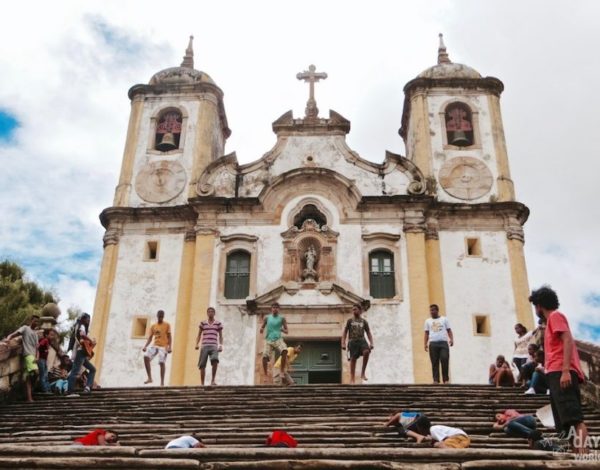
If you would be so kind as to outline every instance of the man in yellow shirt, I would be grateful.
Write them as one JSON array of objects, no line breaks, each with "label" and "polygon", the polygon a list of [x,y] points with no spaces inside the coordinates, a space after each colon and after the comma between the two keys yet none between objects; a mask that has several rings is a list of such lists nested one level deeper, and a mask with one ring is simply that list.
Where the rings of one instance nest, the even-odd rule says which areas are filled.
[{"label": "man in yellow shirt", "polygon": [[282,370],[282,365],[281,356],[278,358],[273,367],[273,383],[276,385],[293,385],[295,382],[289,374],[291,370],[291,365],[298,356],[302,350],[302,344],[300,343],[295,346],[287,348],[287,360]]},{"label": "man in yellow shirt", "polygon": [[[161,386],[164,386],[165,366],[167,356],[171,351],[171,331],[170,324],[164,321],[164,311],[160,309],[157,313],[157,323],[153,324],[150,329],[150,333],[146,343],[142,350],[144,353],[144,362],[147,375],[147,380],[143,383],[147,384],[152,383],[152,379],[150,363],[157,354],[160,368],[161,380]],[[152,340],[152,346],[148,347]]]}]

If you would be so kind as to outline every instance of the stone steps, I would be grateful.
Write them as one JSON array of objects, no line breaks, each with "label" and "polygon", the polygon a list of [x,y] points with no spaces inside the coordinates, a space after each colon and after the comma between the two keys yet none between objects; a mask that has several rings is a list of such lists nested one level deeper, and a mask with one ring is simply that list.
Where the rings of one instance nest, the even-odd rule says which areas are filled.
[{"label": "stone steps", "polygon": [[[249,469],[434,468],[499,468],[487,463],[511,460],[510,468],[585,468],[565,454],[531,452],[524,439],[511,438],[492,429],[494,413],[505,408],[515,408],[522,412],[532,412],[548,403],[548,396],[524,396],[521,389],[498,389],[481,385],[424,386],[420,385],[366,385],[360,386],[308,385],[283,388],[268,386],[244,387],[196,387],[103,389],[79,398],[40,396],[34,404],[19,403],[0,407],[0,468],[98,468],[245,468]],[[473,448],[464,450],[435,450],[398,437],[394,429],[381,426],[391,412],[400,409],[423,411],[436,423],[460,427],[470,434]],[[73,439],[96,427],[107,427],[119,432],[122,448],[85,448],[69,446]],[[278,428],[287,430],[298,439],[300,447],[296,449],[270,449],[261,447],[270,431]],[[164,445],[174,437],[196,432],[202,435],[208,449],[164,451]],[[586,407],[586,419],[592,434],[600,432],[600,410]]]}]

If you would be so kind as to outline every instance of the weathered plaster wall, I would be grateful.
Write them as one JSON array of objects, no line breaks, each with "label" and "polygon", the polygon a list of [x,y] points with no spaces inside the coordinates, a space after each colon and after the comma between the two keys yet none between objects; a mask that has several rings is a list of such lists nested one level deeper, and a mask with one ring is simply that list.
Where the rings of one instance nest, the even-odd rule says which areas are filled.
[{"label": "weathered plaster wall", "polygon": [[[474,232],[460,231],[452,232],[444,231],[439,233],[444,281],[447,315],[454,333],[455,345],[451,350],[450,368],[452,381],[459,383],[487,383],[488,368],[498,354],[504,354],[509,361],[512,357],[514,336],[514,325],[517,320],[511,281],[505,232]],[[474,336],[473,314],[490,315],[491,336]],[[465,252],[465,237],[481,237],[482,257],[466,257]]]},{"label": "weathered plaster wall", "polygon": [[[183,242],[183,234],[154,234],[150,236],[139,234],[124,234],[120,240],[120,248],[110,311],[102,370],[101,385],[108,386],[141,385],[145,377],[142,348],[146,339],[132,339],[133,318],[137,316],[148,316],[148,326],[156,321],[156,312],[160,309],[165,310],[165,321],[170,322],[173,338],[175,334],[175,315]],[[144,248],[147,240],[157,240],[159,244],[158,261],[144,261]],[[159,383],[160,377],[156,357],[152,363],[154,383]],[[170,354],[167,363],[166,383],[168,382],[171,359]]]}]

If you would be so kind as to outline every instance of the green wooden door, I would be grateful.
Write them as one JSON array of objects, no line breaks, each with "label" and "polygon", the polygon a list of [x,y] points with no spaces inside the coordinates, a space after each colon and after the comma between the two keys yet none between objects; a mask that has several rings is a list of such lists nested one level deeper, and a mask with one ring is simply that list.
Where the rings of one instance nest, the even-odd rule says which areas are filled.
[{"label": "green wooden door", "polygon": [[310,342],[303,342],[303,349],[301,353],[292,365],[292,371],[290,375],[299,384],[326,383],[341,383],[341,347],[339,341],[314,341]]}]

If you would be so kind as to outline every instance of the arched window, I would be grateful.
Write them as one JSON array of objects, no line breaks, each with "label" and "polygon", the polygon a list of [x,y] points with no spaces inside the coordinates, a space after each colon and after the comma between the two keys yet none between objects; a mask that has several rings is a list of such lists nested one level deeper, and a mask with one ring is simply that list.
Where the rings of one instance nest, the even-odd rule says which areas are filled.
[{"label": "arched window", "polygon": [[395,276],[393,255],[389,251],[381,250],[370,252],[369,258],[370,270],[369,268],[370,280],[370,295],[374,298],[391,298],[395,296]]},{"label": "arched window", "polygon": [[470,107],[464,103],[451,103],[446,109],[445,114],[445,120],[448,145],[453,145],[461,147],[465,147],[473,145],[474,141],[472,114]]},{"label": "arched window", "polygon": [[164,152],[179,148],[183,118],[180,111],[173,109],[162,112],[157,122],[155,137],[155,149]]},{"label": "arched window", "polygon": [[250,254],[245,251],[238,250],[231,253],[227,256],[225,278],[225,298],[230,299],[244,299],[249,295],[250,261]]},{"label": "arched window", "polygon": [[327,220],[325,215],[313,204],[306,204],[294,218],[294,226],[300,229],[302,228],[302,224],[308,219],[316,220],[315,221],[320,228],[324,225],[327,225]]}]

